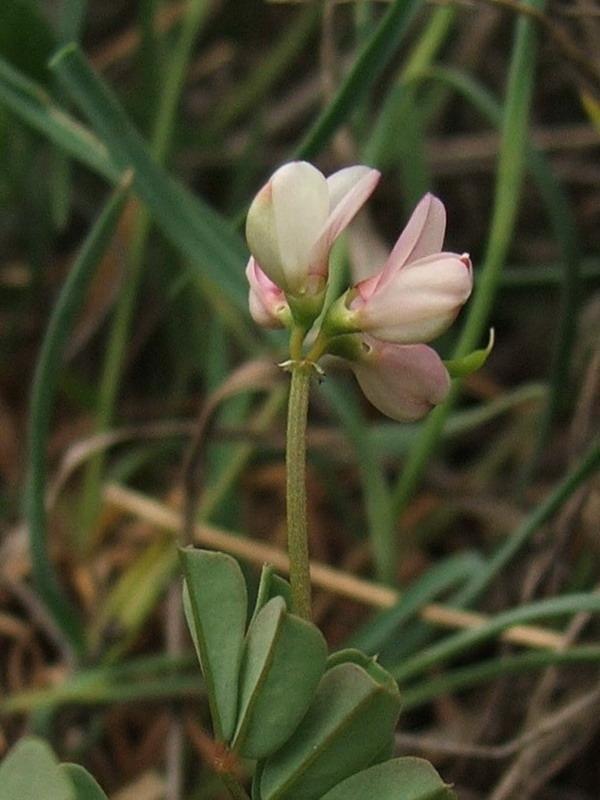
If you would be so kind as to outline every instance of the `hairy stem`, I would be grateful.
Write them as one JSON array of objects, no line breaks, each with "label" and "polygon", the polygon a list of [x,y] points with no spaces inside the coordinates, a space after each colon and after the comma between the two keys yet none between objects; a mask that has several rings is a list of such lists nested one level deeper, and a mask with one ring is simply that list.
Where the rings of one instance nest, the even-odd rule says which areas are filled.
[{"label": "hairy stem", "polygon": [[288,409],[286,463],[287,479],[287,526],[288,550],[290,561],[290,579],[295,613],[306,619],[311,618],[311,597],[309,563],[306,497],[306,433],[311,365],[308,361],[294,361],[291,371],[291,382]]}]

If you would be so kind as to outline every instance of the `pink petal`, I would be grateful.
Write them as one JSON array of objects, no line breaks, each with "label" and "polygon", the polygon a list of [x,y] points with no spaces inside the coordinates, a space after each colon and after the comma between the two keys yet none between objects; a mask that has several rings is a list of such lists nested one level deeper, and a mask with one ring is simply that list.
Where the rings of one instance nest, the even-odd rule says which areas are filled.
[{"label": "pink petal", "polygon": [[389,257],[382,271],[380,280],[382,284],[406,264],[440,252],[443,245],[446,223],[446,214],[443,202],[429,192],[419,202],[391,252]]},{"label": "pink petal", "polygon": [[351,304],[357,328],[380,339],[401,344],[413,344],[430,341],[438,336],[450,325],[469,296],[472,289],[472,267],[468,256],[449,253],[438,253],[407,264],[392,275],[383,286],[381,282],[374,284],[374,279],[369,279],[356,287],[358,291]]},{"label": "pink petal", "polygon": [[280,314],[287,304],[284,293],[264,272],[257,263],[254,257],[250,257],[246,269],[246,276],[250,285],[249,296],[249,307],[252,318],[259,325],[266,328],[278,328],[283,327]]},{"label": "pink petal", "polygon": [[315,274],[326,275],[328,253],[334,241],[347,226],[372,193],[380,178],[380,173],[376,170],[363,166],[354,166],[340,170],[332,175],[327,179],[330,201],[330,213],[320,233],[311,255],[311,273]]},{"label": "pink petal", "polygon": [[364,394],[377,409],[387,416],[398,421],[415,421],[422,418],[435,406],[444,401],[450,388],[450,377],[441,359],[434,350],[423,344],[404,346],[380,341],[371,337],[364,337],[365,352],[364,359],[350,364]]}]

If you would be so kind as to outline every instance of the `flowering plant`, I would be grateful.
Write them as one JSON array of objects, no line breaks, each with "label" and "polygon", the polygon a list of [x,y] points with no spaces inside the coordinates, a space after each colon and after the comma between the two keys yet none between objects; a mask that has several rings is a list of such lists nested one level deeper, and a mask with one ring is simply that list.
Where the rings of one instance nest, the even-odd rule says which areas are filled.
[{"label": "flowering plant", "polygon": [[[329,275],[329,255],[334,242],[371,194],[380,178],[378,171],[360,165],[342,169],[328,178],[307,162],[295,162],[282,166],[259,192],[249,210],[246,229],[251,255],[247,265],[250,313],[257,324],[267,328],[287,328],[290,333],[289,359],[281,365],[291,372],[287,435],[287,517],[290,584],[264,568],[253,613],[247,625],[248,594],[241,569],[229,555],[188,548],[180,551],[185,579],[184,608],[206,683],[215,736],[222,752],[218,768],[233,798],[249,798],[235,773],[235,756],[257,760],[252,789],[252,800],[361,800],[368,794],[380,800],[450,800],[454,795],[427,761],[410,758],[387,759],[401,704],[397,683],[376,660],[357,650],[343,650],[327,657],[326,642],[312,620],[305,487],[305,439],[310,379],[322,355],[334,355],[349,362],[367,398],[384,413],[397,420],[416,420],[447,397],[451,381],[450,370],[427,344],[449,326],[472,291],[472,267],[468,256],[441,251],[445,230],[445,210],[441,201],[429,194],[422,199],[380,272],[352,287],[325,308]],[[451,370],[467,371],[480,363],[486,354],[451,364]]]}]

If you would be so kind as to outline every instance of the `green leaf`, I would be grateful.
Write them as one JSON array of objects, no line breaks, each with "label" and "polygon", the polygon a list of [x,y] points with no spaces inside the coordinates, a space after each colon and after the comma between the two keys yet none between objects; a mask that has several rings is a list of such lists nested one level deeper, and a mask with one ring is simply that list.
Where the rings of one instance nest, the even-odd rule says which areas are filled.
[{"label": "green leaf", "polygon": [[289,582],[277,575],[274,571],[273,565],[265,564],[262,569],[255,605],[252,617],[252,623],[258,614],[267,603],[272,599],[279,596],[284,599],[289,611],[293,605],[292,601],[291,588]]},{"label": "green leaf", "polygon": [[60,771],[67,775],[73,785],[75,793],[75,800],[107,800],[107,796],[93,777],[82,766],[72,763],[65,763],[60,766]]},{"label": "green leaf", "polygon": [[354,663],[342,663],[327,671],[321,680],[310,708],[293,735],[280,750],[265,762],[261,782],[262,800],[316,800],[339,782],[370,765],[384,751],[396,723],[400,708],[400,697],[396,685],[388,674],[384,683],[379,683],[361,667]]},{"label": "green leaf", "polygon": [[229,741],[234,733],[238,700],[238,687],[247,613],[247,597],[245,581],[238,563],[231,557],[222,553],[191,548],[179,549],[188,595],[184,602],[188,610],[187,619],[204,675],[216,738],[222,741]]},{"label": "green leaf", "polygon": [[386,686],[390,691],[395,692],[397,689],[395,680],[386,669],[379,664],[376,656],[371,656],[356,648],[346,648],[332,654],[327,661],[327,669],[329,670],[341,664],[355,664],[359,666],[375,681],[382,686]]},{"label": "green leaf", "polygon": [[488,343],[485,348],[475,350],[464,356],[454,359],[443,361],[452,379],[453,378],[464,377],[482,368],[485,364],[494,346],[494,329],[490,328]]},{"label": "green leaf", "polygon": [[288,612],[283,597],[274,597],[262,608],[249,628],[242,665],[240,687],[240,710],[233,746],[243,756],[256,759],[265,758],[276,750],[291,736],[309,707],[325,667],[327,647],[324,638],[316,626]]},{"label": "green leaf", "polygon": [[0,800],[61,800],[77,800],[72,784],[64,774],[59,771],[59,763],[51,749],[44,741],[34,738],[26,738],[17,743],[0,765]]},{"label": "green leaf", "polygon": [[456,796],[442,780],[431,764],[424,759],[409,757],[404,757],[388,761],[374,766],[350,777],[323,796],[321,800],[363,800],[367,797],[372,797],[378,800],[451,800]]}]

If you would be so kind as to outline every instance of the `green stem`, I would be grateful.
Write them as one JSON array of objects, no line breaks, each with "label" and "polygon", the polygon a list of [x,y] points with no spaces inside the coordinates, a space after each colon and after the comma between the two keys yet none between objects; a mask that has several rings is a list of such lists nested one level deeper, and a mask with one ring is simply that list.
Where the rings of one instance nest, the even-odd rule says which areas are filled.
[{"label": "green stem", "polygon": [[287,524],[288,550],[290,562],[290,579],[295,612],[306,620],[311,618],[311,595],[308,544],[307,515],[305,466],[306,462],[306,434],[311,364],[306,361],[295,361],[292,367],[291,383],[288,407],[286,465],[287,475]]},{"label": "green stem", "polygon": [[330,341],[330,337],[321,330],[314,342],[307,356],[307,361],[311,362],[315,364],[327,351]]},{"label": "green stem", "polygon": [[302,346],[306,333],[306,329],[299,325],[294,325],[291,331],[289,346],[289,352],[292,360],[299,361],[302,356]]}]

